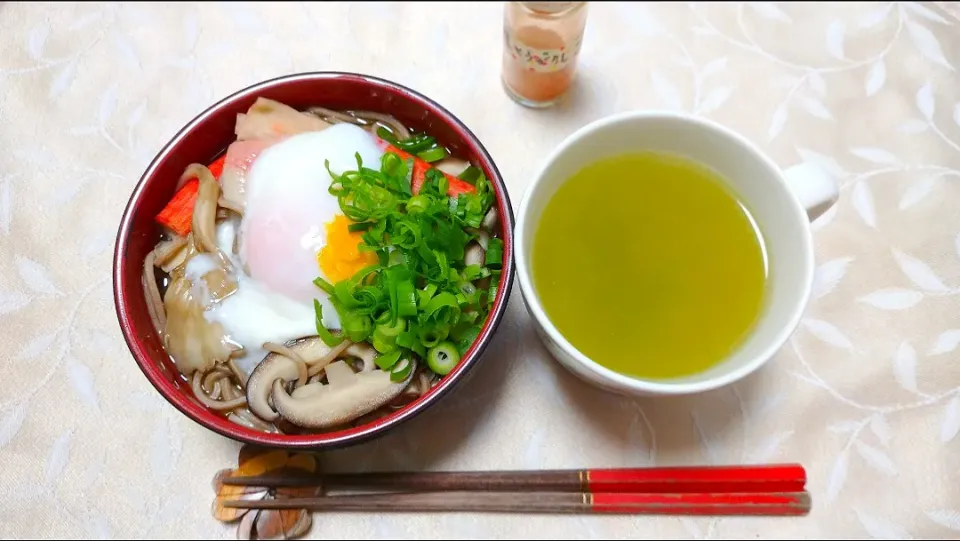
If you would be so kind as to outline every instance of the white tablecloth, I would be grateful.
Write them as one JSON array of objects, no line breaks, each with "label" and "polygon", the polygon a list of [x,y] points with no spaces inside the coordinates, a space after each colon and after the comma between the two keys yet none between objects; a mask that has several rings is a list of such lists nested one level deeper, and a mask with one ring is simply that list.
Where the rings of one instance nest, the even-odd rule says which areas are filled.
[{"label": "white tablecloth", "polygon": [[505,177],[515,205],[542,158],[569,133],[590,121],[624,109],[667,108],[709,116],[755,141],[785,168],[809,163],[836,177],[843,187],[839,205],[816,223],[817,274],[814,298],[797,332],[768,368],[734,387],[690,398],[630,400],[607,395],[566,374],[538,343],[516,292],[498,335],[474,379],[427,413],[386,438],[330,457],[338,466],[449,469],[537,468],[796,460],[807,466],[815,506],[810,517],[795,519],[716,519],[438,515],[329,515],[316,519],[311,537],[447,537],[582,538],[586,537],[947,538],[960,536],[960,349],[960,206],[960,8],[954,3],[759,3],[598,3],[591,6],[578,83],[564,106],[540,112],[519,108],[501,92],[501,3],[131,4],[0,3],[0,420],[0,537],[231,537],[234,531],[210,518],[210,478],[218,469],[235,465],[238,445],[192,423],[163,401],[134,365],[115,322],[110,279],[112,244],[123,205],[149,160],[177,129],[214,101],[258,80],[302,70],[349,70],[386,77],[430,95],[458,115],[485,142]]}]

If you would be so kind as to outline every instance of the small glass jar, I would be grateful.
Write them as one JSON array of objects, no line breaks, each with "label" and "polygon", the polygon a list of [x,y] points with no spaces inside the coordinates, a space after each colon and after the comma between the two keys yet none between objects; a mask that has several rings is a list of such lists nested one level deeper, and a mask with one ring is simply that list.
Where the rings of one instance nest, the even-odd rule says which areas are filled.
[{"label": "small glass jar", "polygon": [[552,106],[564,96],[572,85],[576,75],[577,59],[582,44],[587,14],[587,2],[506,2],[503,22],[504,42],[501,79],[506,93],[517,102],[527,107],[540,108]]}]

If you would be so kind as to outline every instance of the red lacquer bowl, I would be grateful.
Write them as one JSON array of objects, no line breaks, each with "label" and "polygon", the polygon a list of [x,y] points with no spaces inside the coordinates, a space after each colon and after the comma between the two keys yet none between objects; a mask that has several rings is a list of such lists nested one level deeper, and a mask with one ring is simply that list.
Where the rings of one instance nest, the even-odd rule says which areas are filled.
[{"label": "red lacquer bowl", "polygon": [[[121,220],[115,248],[113,276],[116,311],[124,337],[132,354],[145,376],[163,397],[184,414],[201,425],[223,436],[246,443],[289,448],[331,448],[348,446],[379,436],[428,408],[450,392],[480,360],[504,314],[513,281],[513,212],[504,182],[490,155],[477,138],[460,120],[434,101],[401,85],[373,77],[350,73],[316,72],[285,76],[260,83],[233,94],[210,107],[185,126],[159,153],[149,166],[133,192]],[[160,232],[153,218],[173,195],[176,183],[187,165],[194,162],[209,163],[233,141],[236,115],[247,110],[258,97],[266,97],[300,109],[313,105],[340,110],[366,110],[391,114],[413,129],[427,131],[457,155],[479,166],[491,181],[495,190],[504,244],[504,259],[501,285],[488,320],[476,341],[455,369],[429,392],[400,410],[364,425],[341,431],[312,435],[289,435],[264,433],[240,426],[195,401],[188,383],[180,376],[152,325],[141,283],[142,265],[145,257],[159,239]]]}]

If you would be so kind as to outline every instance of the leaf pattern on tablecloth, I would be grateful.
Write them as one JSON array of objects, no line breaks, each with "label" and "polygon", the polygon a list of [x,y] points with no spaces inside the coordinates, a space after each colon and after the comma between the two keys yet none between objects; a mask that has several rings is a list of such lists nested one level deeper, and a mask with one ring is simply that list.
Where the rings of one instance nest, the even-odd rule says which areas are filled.
[{"label": "leaf pattern on tablecloth", "polygon": [[469,126],[492,152],[517,206],[541,159],[569,133],[600,116],[633,109],[671,109],[710,118],[743,134],[792,176],[829,175],[841,185],[840,201],[812,225],[817,257],[811,301],[788,345],[760,374],[725,390],[672,400],[620,398],[590,387],[561,369],[540,345],[517,294],[478,374],[435,408],[379,441],[330,454],[329,462],[341,468],[472,468],[573,467],[743,461],[799,461],[807,467],[816,513],[804,521],[650,518],[468,517],[325,515],[313,537],[467,537],[479,531],[493,537],[587,537],[730,538],[746,536],[809,538],[829,533],[855,538],[947,538],[960,532],[960,501],[948,482],[960,434],[960,329],[956,316],[960,290],[960,135],[960,6],[947,2],[786,3],[782,2],[676,3],[591,3],[577,83],[566,105],[534,114],[511,103],[499,87],[502,5],[371,3],[65,4],[7,3],[0,7],[0,110],[9,129],[0,131],[0,270],[1,379],[8,383],[0,393],[0,470],[0,492],[26,495],[2,524],[15,535],[108,537],[231,536],[235,533],[204,516],[210,493],[201,473],[232,466],[238,446],[194,424],[160,399],[131,360],[114,317],[109,275],[115,229],[130,192],[157,149],[211,101],[258,81],[294,71],[349,70],[391,78],[436,98]]}]

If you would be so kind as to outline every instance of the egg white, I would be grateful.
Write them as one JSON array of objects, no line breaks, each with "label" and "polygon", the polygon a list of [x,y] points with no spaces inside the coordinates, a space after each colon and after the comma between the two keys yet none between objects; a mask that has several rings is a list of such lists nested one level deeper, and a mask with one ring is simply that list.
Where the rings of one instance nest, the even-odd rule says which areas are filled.
[{"label": "egg white", "polygon": [[[372,136],[362,128],[349,124],[338,124],[322,131],[299,134],[265,150],[256,160],[249,171],[246,210],[242,225],[242,244],[240,254],[252,278],[261,282],[274,291],[285,295],[296,301],[313,303],[319,292],[312,282],[318,275],[329,281],[318,268],[317,255],[326,243],[326,225],[341,213],[337,199],[328,192],[331,179],[324,162],[329,161],[330,170],[337,174],[357,167],[356,154],[370,167],[378,167],[382,153]],[[339,328],[331,314],[330,325]]]},{"label": "egg white", "polygon": [[[324,162],[329,161],[330,170],[337,174],[357,168],[356,156],[358,152],[365,166],[378,168],[383,153],[372,136],[360,127],[348,124],[337,124],[319,132],[309,132],[293,136],[264,150],[251,165],[246,181],[246,207],[240,226],[239,267],[248,272],[237,277],[238,287],[235,293],[208,308],[204,315],[208,321],[221,323],[230,341],[244,348],[246,355],[237,361],[240,369],[249,373],[266,353],[261,347],[264,342],[280,343],[316,333],[313,300],[318,299],[323,309],[323,323],[327,328],[340,329],[340,320],[327,295],[312,283],[318,275],[326,279],[318,265],[317,255],[326,244],[326,225],[341,213],[337,199],[327,191],[332,180]],[[202,273],[208,264],[202,256],[195,256],[188,264],[188,273]],[[225,225],[218,229],[218,244],[232,247],[235,231],[224,230]]]}]

